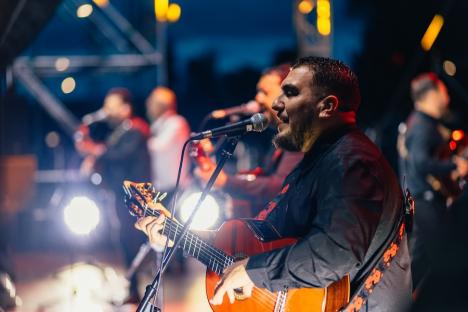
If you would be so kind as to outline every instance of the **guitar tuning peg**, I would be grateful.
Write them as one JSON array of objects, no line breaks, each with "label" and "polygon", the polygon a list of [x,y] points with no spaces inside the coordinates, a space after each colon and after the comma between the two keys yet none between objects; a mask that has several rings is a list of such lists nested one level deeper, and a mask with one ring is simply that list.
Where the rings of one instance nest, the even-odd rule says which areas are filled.
[{"label": "guitar tuning peg", "polygon": [[160,195],[160,192],[157,192],[153,197],[153,198],[152,202],[155,203],[157,203]]},{"label": "guitar tuning peg", "polygon": [[159,196],[158,201],[162,201],[163,199],[167,197],[167,192],[165,192]]}]

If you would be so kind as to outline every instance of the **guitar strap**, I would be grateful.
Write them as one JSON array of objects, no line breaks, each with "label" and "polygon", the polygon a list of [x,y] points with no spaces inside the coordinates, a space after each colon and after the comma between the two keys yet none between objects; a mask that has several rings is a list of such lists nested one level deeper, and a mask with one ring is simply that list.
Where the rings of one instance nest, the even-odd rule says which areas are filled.
[{"label": "guitar strap", "polygon": [[403,197],[403,204],[404,210],[400,215],[400,219],[394,231],[392,240],[386,248],[382,250],[377,262],[373,268],[368,272],[363,280],[356,290],[348,305],[341,310],[341,312],[358,312],[363,306],[372,293],[374,288],[382,279],[385,272],[390,266],[393,260],[399,251],[401,242],[406,231],[408,234],[412,229],[412,220],[414,213],[414,200],[407,189]]}]

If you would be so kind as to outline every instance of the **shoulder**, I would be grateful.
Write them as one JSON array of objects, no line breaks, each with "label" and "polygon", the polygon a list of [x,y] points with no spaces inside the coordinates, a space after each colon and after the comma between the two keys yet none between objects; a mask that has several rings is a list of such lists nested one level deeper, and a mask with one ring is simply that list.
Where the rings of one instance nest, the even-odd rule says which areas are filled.
[{"label": "shoulder", "polygon": [[326,161],[331,162],[336,162],[340,164],[345,168],[349,168],[358,165],[374,165],[383,162],[383,155],[376,145],[360,130],[355,130],[346,134],[333,144],[330,151],[330,157],[327,157]]},{"label": "shoulder", "polygon": [[166,124],[177,127],[181,127],[188,128],[189,126],[189,125],[186,119],[181,115],[177,114],[175,114],[168,116],[168,117],[165,121]]},{"label": "shoulder", "polygon": [[141,118],[139,117],[134,117],[130,119],[129,126],[129,130],[130,132],[134,132],[142,135],[146,137],[148,137],[150,133],[150,128],[147,122]]},{"label": "shoulder", "polygon": [[359,196],[371,190],[375,191],[385,188],[389,185],[396,185],[398,182],[395,174],[379,149],[365,134],[358,130],[345,135],[333,145],[328,155],[324,158],[321,167],[321,175],[326,177],[330,180],[330,184],[343,192],[341,195],[350,196]]}]

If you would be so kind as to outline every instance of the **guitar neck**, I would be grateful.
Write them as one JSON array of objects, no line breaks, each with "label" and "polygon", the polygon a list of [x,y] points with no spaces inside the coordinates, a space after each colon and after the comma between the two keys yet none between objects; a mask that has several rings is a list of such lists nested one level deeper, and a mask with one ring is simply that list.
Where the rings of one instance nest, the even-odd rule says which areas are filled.
[{"label": "guitar neck", "polygon": [[[183,249],[185,253],[195,258],[205,265],[211,270],[220,275],[222,274],[223,270],[234,262],[234,258],[223,251],[207,243],[197,235],[189,231],[181,240],[179,247]],[[182,233],[183,225],[174,220],[175,219],[166,218],[163,234],[174,241],[179,238]],[[157,217],[161,213],[151,210],[149,214]]]}]

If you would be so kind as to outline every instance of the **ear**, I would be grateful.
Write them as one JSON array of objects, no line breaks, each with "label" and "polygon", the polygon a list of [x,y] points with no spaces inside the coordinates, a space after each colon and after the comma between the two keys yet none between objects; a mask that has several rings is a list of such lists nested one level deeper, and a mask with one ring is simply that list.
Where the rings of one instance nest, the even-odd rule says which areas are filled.
[{"label": "ear", "polygon": [[338,109],[339,105],[339,101],[337,97],[333,95],[330,95],[321,100],[318,106],[319,110],[319,117],[322,118],[330,118]]}]

